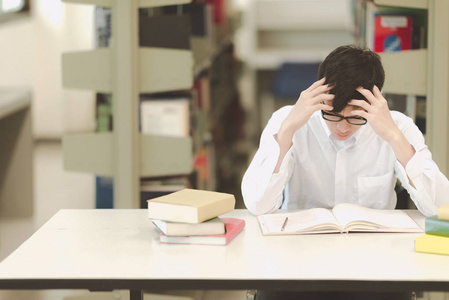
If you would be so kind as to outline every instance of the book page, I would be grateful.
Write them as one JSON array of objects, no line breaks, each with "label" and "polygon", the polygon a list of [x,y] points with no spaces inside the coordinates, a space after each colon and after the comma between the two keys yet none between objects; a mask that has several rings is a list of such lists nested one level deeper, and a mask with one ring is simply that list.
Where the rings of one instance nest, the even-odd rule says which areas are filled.
[{"label": "book page", "polygon": [[[348,203],[341,203],[334,207],[333,212],[343,228],[350,226],[348,229],[363,229],[375,231],[407,231],[422,232],[421,228],[416,223],[408,214],[400,210],[384,210],[368,208]],[[362,226],[357,226],[358,224]]]},{"label": "book page", "polygon": [[[314,208],[290,213],[267,214],[258,217],[259,222],[261,225],[264,234],[291,234],[300,233],[303,231],[310,231],[324,227],[323,230],[334,231],[340,231],[340,227],[337,221],[330,211],[330,210],[322,208]],[[287,216],[288,220],[283,231],[281,230]]]}]

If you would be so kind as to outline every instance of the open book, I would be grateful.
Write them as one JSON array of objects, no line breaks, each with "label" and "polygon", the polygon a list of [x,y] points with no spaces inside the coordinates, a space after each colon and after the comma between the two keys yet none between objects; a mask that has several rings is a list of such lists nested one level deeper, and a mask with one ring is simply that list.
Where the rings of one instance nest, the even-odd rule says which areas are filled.
[{"label": "open book", "polygon": [[399,210],[381,210],[368,208],[348,203],[342,203],[337,205],[332,209],[316,208],[286,213],[269,214],[258,216],[258,220],[264,235],[297,234],[307,234],[345,232],[424,232],[409,215],[403,211]]}]

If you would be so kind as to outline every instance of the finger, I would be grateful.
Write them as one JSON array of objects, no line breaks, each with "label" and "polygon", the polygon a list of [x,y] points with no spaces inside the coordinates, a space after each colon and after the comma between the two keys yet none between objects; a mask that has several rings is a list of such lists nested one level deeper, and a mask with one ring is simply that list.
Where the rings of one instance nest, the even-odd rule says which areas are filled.
[{"label": "finger", "polygon": [[367,102],[364,100],[358,100],[355,99],[348,101],[348,105],[351,105],[360,107],[367,111],[369,111],[371,107],[371,105]]},{"label": "finger", "polygon": [[315,107],[317,107],[316,111],[317,110],[332,111],[334,109],[333,106],[328,105],[320,103],[321,104],[319,104]]},{"label": "finger", "polygon": [[319,94],[319,95],[313,98],[313,103],[317,103],[324,102],[332,101],[334,99],[335,95],[331,94]]},{"label": "finger", "polygon": [[327,92],[331,90],[333,87],[332,85],[326,84],[328,85],[323,85],[316,87],[313,91],[312,89],[309,93],[311,97],[315,97],[321,94],[327,94]]},{"label": "finger", "polygon": [[374,103],[377,99],[370,90],[366,89],[362,87],[358,87],[356,90],[364,96],[370,103]]},{"label": "finger", "polygon": [[352,109],[351,114],[362,117],[368,120],[370,115],[369,114],[369,113],[363,110],[353,110]]},{"label": "finger", "polygon": [[379,88],[378,88],[375,84],[373,88],[374,96],[377,98],[383,97],[382,94],[382,93]]},{"label": "finger", "polygon": [[305,90],[309,92],[313,90],[317,87],[324,84],[325,80],[325,77],[324,77],[319,80],[314,82],[310,87]]}]

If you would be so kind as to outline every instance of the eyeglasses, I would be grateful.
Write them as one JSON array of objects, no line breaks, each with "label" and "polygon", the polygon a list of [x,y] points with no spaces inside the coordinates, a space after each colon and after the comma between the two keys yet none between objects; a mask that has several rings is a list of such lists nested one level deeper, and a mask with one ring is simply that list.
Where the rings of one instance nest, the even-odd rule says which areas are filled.
[{"label": "eyeglasses", "polygon": [[367,121],[365,118],[361,117],[342,117],[344,116],[329,113],[322,110],[322,116],[325,120],[333,122],[338,122],[344,119],[350,124],[357,125],[364,125],[368,122]]}]

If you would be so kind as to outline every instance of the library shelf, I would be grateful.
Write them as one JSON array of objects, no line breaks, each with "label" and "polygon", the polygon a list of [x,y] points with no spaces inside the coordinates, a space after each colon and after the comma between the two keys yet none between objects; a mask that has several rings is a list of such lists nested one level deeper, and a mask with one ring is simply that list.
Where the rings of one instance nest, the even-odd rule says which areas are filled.
[{"label": "library shelf", "polygon": [[375,4],[377,5],[386,6],[390,6],[408,8],[424,9],[428,9],[429,5],[428,4],[428,0],[374,0]]},{"label": "library shelf", "polygon": [[[139,55],[139,69],[140,75],[139,92],[146,93],[162,92],[166,91],[187,89],[191,88],[193,80],[193,74],[192,70],[193,62],[193,58],[192,51],[187,50],[142,47],[138,49]],[[112,69],[112,50],[108,48],[102,48],[94,50],[64,53],[62,56],[62,66],[63,84],[64,88],[85,89],[91,89],[99,92],[110,93],[113,89],[112,78],[113,74]],[[176,68],[176,72],[172,71]]]},{"label": "library shelf", "polygon": [[[140,176],[145,177],[151,177],[164,176],[176,174],[189,174],[192,170],[192,142],[190,137],[174,137],[140,134],[140,147],[141,159]],[[104,133],[73,134],[64,136],[62,141],[64,162],[64,169],[71,171],[94,173],[101,176],[113,176],[115,172],[115,158],[113,148],[113,133],[108,132]]]},{"label": "library shelf", "polygon": [[427,76],[416,76],[419,74],[426,74],[427,70],[427,49],[417,49],[415,50],[408,50],[397,52],[389,52],[379,53],[385,70],[386,76],[385,84],[383,88],[383,92],[398,94],[413,94],[419,96],[425,96],[427,92]]},{"label": "library shelf", "polygon": [[[192,1],[190,0],[140,0],[139,3],[138,7],[145,8],[164,6],[172,5],[185,4],[189,3]],[[63,2],[68,3],[83,4],[87,4],[104,7],[112,7],[113,5],[113,1],[111,0],[63,0]]]}]

